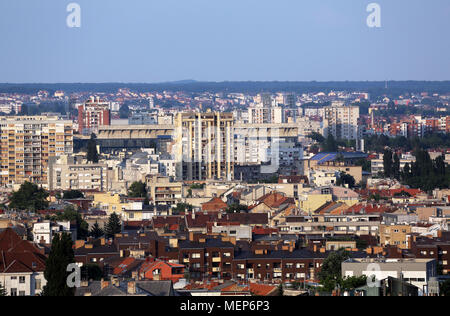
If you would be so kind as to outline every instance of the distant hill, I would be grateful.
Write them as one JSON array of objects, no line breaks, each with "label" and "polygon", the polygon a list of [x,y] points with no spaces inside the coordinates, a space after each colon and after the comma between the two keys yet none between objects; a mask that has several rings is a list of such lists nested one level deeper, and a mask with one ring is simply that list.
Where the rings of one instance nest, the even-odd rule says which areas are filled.
[{"label": "distant hill", "polygon": [[162,83],[70,83],[47,84],[45,83],[33,84],[18,84],[0,83],[0,93],[17,93],[34,94],[41,90],[45,90],[52,92],[59,90],[63,90],[67,93],[80,92],[104,92],[106,93],[115,92],[120,88],[128,88],[137,92],[183,91],[195,93],[199,93],[207,91],[214,92],[240,92],[254,94],[262,92],[281,92],[279,91],[302,93],[321,92],[328,92],[334,90],[357,91],[365,91],[375,95],[398,95],[406,92],[415,93],[419,92],[440,93],[450,93],[450,81],[389,81],[387,90],[384,81],[380,82],[365,81],[319,82],[314,81],[306,82],[283,82],[279,81],[265,82],[248,81],[244,82],[201,82],[193,80],[178,81]]}]

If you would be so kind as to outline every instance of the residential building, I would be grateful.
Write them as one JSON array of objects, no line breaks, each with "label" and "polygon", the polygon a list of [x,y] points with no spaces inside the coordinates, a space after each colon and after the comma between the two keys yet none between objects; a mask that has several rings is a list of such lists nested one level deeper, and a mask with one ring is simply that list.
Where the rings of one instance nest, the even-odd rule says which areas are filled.
[{"label": "residential building", "polygon": [[47,187],[48,181],[48,166],[50,158],[66,154],[71,154],[73,151],[73,123],[70,121],[62,120],[56,116],[33,116],[27,117],[4,117],[0,118],[0,126],[1,144],[0,153],[1,157],[0,184],[3,186],[10,186],[16,184],[22,184],[27,181]]}]

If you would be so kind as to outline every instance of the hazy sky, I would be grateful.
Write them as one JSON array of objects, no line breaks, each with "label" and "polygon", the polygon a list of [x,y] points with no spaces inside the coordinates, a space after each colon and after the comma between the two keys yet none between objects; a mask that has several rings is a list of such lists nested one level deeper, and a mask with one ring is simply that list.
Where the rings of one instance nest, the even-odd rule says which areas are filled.
[{"label": "hazy sky", "polygon": [[[161,82],[188,79],[207,81],[242,80],[287,80],[291,81],[330,80],[450,80],[450,0],[179,0],[0,0],[0,82]],[[366,24],[367,15],[366,8],[371,1],[381,4],[381,29],[369,28]],[[81,6],[81,28],[68,28],[66,6],[74,1]]]}]

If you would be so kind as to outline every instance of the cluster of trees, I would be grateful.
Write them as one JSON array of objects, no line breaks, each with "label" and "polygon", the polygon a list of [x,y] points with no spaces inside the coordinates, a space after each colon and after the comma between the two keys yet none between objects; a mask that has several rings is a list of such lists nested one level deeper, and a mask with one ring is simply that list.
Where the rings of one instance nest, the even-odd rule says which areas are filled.
[{"label": "cluster of trees", "polygon": [[233,204],[229,206],[228,207],[226,210],[227,213],[248,213],[248,206],[240,204]]},{"label": "cluster of trees", "polygon": [[343,278],[342,275],[341,263],[350,258],[350,253],[344,250],[340,250],[335,252],[331,252],[327,258],[323,262],[321,270],[318,274],[319,279],[322,286],[322,291],[329,293],[338,288],[342,290],[351,290],[367,284],[367,279],[365,276],[357,277],[353,277]]},{"label": "cluster of trees", "polygon": [[387,147],[395,149],[400,149],[404,151],[409,151],[417,149],[430,149],[437,148],[450,147],[450,134],[440,133],[427,133],[421,138],[417,137],[413,137],[407,138],[403,136],[393,137],[389,137],[385,135],[374,135],[365,137],[365,146],[367,150],[372,151],[381,152]]},{"label": "cluster of trees", "polygon": [[10,199],[9,208],[24,211],[34,211],[46,209],[49,205],[47,198],[49,195],[44,188],[39,187],[35,184],[28,182],[23,183],[17,192],[13,192],[13,193]]},{"label": "cluster of trees", "polygon": [[326,138],[319,133],[315,132],[307,136],[318,143],[319,143],[321,153],[322,152],[338,152],[340,147],[349,148],[355,148],[356,146],[356,140],[335,139],[333,135],[332,134],[328,134]]},{"label": "cluster of trees", "polygon": [[144,205],[149,205],[148,192],[146,185],[146,184],[141,181],[137,181],[137,182],[132,183],[129,189],[128,190],[128,196],[132,198],[145,198],[144,203]]},{"label": "cluster of trees", "polygon": [[394,178],[413,188],[419,188],[425,191],[430,191],[436,188],[444,189],[450,187],[450,167],[446,165],[444,156],[442,155],[433,160],[431,158],[428,152],[422,149],[416,150],[414,154],[417,160],[411,164],[406,164],[402,171],[400,165],[400,160],[398,154],[393,154],[389,148],[384,151],[383,164],[385,177]]},{"label": "cluster of trees", "polygon": [[174,215],[178,215],[182,213],[192,212],[194,208],[191,204],[185,203],[177,203],[176,208],[175,206],[172,210],[172,214]]}]

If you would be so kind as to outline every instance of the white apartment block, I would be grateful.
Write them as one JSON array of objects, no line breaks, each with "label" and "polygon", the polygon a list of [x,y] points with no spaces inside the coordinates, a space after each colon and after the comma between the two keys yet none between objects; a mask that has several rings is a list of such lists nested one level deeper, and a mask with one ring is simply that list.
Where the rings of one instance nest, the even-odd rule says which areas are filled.
[{"label": "white apartment block", "polygon": [[345,106],[340,102],[334,102],[331,106],[325,107],[324,119],[325,131],[325,137],[330,133],[337,139],[344,139],[355,140],[360,139],[360,129],[358,125],[359,115],[359,107],[355,106]]}]

